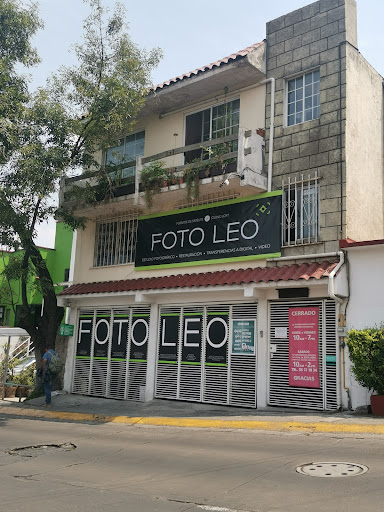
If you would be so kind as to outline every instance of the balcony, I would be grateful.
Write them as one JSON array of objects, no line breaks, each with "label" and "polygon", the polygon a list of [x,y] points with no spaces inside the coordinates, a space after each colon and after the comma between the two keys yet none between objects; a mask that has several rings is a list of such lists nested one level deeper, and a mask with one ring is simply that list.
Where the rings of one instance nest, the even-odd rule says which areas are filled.
[{"label": "balcony", "polygon": [[[78,176],[66,178],[62,181],[59,199],[60,205],[78,210],[89,209],[90,203],[99,204],[107,199],[117,205],[126,199],[137,207],[146,208],[146,191],[141,175],[144,169],[155,162],[163,162],[164,174],[167,178],[156,183],[156,210],[161,211],[172,208],[204,203],[204,198],[219,196],[219,190],[223,199],[227,198],[224,192],[229,184],[232,191],[236,190],[236,196],[255,195],[267,191],[267,177],[264,172],[264,140],[259,130],[247,130],[240,128],[237,134],[164,151],[160,153],[144,157],[138,156],[136,160],[136,170],[133,176],[124,177],[122,165],[106,172],[86,172]],[[201,149],[204,155],[203,159],[179,166],[173,167],[166,162],[176,155],[181,155]],[[194,186],[199,187],[199,199],[190,196],[188,182],[192,174],[195,178]],[[230,150],[237,146],[237,151]]]}]

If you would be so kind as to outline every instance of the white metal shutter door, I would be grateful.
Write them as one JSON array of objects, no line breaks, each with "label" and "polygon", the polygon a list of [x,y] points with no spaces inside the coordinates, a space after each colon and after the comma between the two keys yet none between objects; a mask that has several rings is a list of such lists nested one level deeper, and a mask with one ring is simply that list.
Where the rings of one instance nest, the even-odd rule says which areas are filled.
[{"label": "white metal shutter door", "polygon": [[126,309],[119,309],[113,310],[112,323],[111,327],[112,331],[111,348],[109,360],[109,374],[107,390],[107,398],[124,399],[126,396],[127,360],[127,353],[128,335],[130,323],[130,308]]},{"label": "white metal shutter door", "polygon": [[145,400],[145,392],[147,369],[147,355],[150,321],[150,307],[136,307],[132,309],[132,318],[130,327],[129,346],[129,361],[128,374],[127,397],[129,400],[140,401]]},{"label": "white metal shutter door", "polygon": [[[229,320],[230,306],[228,305],[213,305],[206,308],[206,314],[204,338],[204,367],[203,402],[219,404],[228,404],[229,400],[228,394],[229,382],[228,359]],[[209,362],[207,352],[210,348],[207,329],[210,323],[210,319],[221,319],[221,321],[226,323],[226,335],[225,344],[220,349],[221,352],[225,351],[225,362]],[[220,327],[220,321],[218,321],[218,327]]]},{"label": "white metal shutter door", "polygon": [[337,330],[336,305],[334,301],[328,300],[325,303],[326,327],[325,325],[326,337],[326,353],[325,357],[326,375],[326,410],[337,410],[340,406],[337,399],[337,385],[338,381],[337,362],[337,349],[338,345]]},{"label": "white metal shutter door", "polygon": [[79,314],[76,343],[76,349],[72,389],[72,393],[84,394],[88,394],[89,391],[91,351],[94,314],[94,310],[80,310]]},{"label": "white metal shutter door", "polygon": [[[269,337],[270,345],[275,345],[276,350],[270,352],[269,380],[269,405],[283,406],[301,408],[321,410],[325,410],[325,392],[326,384],[323,366],[325,351],[325,328],[324,301],[301,301],[299,302],[276,302],[270,304],[270,321]],[[289,374],[289,308],[294,307],[308,307],[319,306],[319,335],[318,348],[320,388],[290,387],[288,378]],[[285,338],[276,337],[276,328],[285,328],[287,335]]]},{"label": "white metal shutter door", "polygon": [[110,340],[111,310],[106,310],[100,309],[95,311],[95,316],[93,332],[93,340],[91,366],[90,387],[89,392],[90,396],[105,397],[106,395],[108,364],[108,359]]},{"label": "white metal shutter door", "polygon": [[194,401],[201,401],[202,360],[202,348],[203,330],[204,308],[197,306],[187,306],[182,309],[182,320],[181,318],[182,327],[179,345],[179,384],[177,397],[179,400]]},{"label": "white metal shutter door", "polygon": [[257,330],[257,304],[242,304],[232,306],[232,320],[255,320],[255,355],[236,355],[232,354],[230,357],[230,405],[256,408],[256,378]]},{"label": "white metal shutter door", "polygon": [[178,386],[178,363],[180,339],[180,329],[181,307],[162,307],[159,311],[158,346],[156,376],[155,397],[159,398],[176,399]]}]

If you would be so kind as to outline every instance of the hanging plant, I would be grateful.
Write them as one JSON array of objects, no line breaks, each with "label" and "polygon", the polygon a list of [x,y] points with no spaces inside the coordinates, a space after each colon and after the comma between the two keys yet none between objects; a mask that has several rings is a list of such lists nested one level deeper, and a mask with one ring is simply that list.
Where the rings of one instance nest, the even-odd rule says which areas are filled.
[{"label": "hanging plant", "polygon": [[152,208],[153,202],[153,196],[161,191],[164,181],[168,180],[169,176],[168,172],[164,167],[164,162],[160,161],[156,161],[150,163],[143,168],[141,172],[140,179],[142,185],[144,190],[145,196],[145,200],[148,208]]},{"label": "hanging plant", "polygon": [[191,162],[189,166],[185,168],[183,178],[184,182],[186,185],[186,193],[188,202],[198,199],[200,194],[200,189],[199,185],[200,185],[199,177],[200,167],[196,166],[195,162]]}]

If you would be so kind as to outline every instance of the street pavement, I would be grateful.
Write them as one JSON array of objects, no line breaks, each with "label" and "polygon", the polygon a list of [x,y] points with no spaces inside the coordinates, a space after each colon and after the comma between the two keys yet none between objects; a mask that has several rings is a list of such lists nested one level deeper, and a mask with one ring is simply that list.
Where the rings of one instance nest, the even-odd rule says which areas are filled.
[{"label": "street pavement", "polygon": [[16,399],[0,400],[0,415],[49,419],[53,420],[128,424],[198,428],[241,429],[268,431],[290,431],[316,433],[331,433],[384,435],[384,418],[374,417],[366,412],[343,411],[331,412],[312,411],[297,409],[269,407],[262,409],[251,409],[218,405],[155,399],[148,402],[138,402],[117,400],[77,395],[61,391],[53,392],[51,408],[43,407],[44,397],[20,402]]}]

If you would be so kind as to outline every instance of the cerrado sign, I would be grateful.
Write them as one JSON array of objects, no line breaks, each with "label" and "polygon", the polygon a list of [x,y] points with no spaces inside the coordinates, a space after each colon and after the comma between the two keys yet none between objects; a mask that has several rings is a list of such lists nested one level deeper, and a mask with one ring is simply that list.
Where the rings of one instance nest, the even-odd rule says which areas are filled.
[{"label": "cerrado sign", "polygon": [[279,257],[281,253],[281,231],[280,227],[281,211],[281,192],[277,191],[256,196],[233,200],[160,214],[139,217],[135,266],[135,270],[177,266],[187,266],[211,263]]}]

